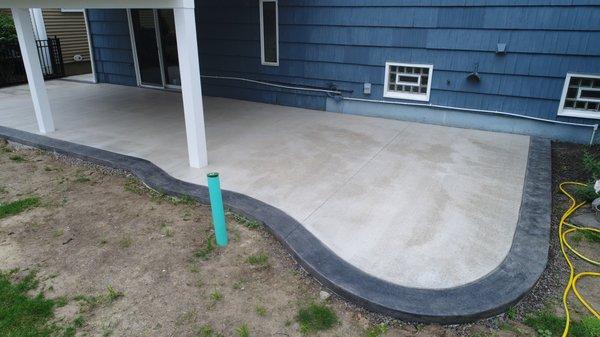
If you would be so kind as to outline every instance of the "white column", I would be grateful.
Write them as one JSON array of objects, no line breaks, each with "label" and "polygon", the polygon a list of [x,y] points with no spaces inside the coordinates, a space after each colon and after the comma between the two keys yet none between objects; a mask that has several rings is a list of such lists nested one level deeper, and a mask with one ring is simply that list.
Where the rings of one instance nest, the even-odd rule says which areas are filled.
[{"label": "white column", "polygon": [[189,159],[191,167],[199,168],[208,165],[204,117],[202,95],[198,49],[198,43],[196,33],[196,26],[194,9],[188,8],[175,8],[174,13],[175,23],[182,92]]},{"label": "white column", "polygon": [[[30,8],[29,10],[35,39],[40,40],[47,40],[48,38],[43,17],[43,13],[41,8]],[[40,54],[38,53],[39,57],[44,59],[42,60],[45,62],[41,62],[43,72],[47,74],[52,73],[51,58],[49,49],[42,49]]]},{"label": "white column", "polygon": [[38,55],[36,43],[28,9],[18,8],[13,8],[12,12],[19,43],[33,103],[38,126],[40,133],[46,133],[55,131],[54,122],[44,82],[44,80]]},{"label": "white column", "polygon": [[98,81],[95,64],[94,50],[93,48],[92,41],[87,13],[87,9],[83,9],[84,19],[86,29],[87,43],[88,43],[90,62],[93,78],[92,82],[94,83],[98,83]]},{"label": "white column", "polygon": [[29,10],[33,26],[34,34],[35,38],[39,40],[47,40],[47,35],[45,25],[43,17],[43,13],[41,8],[30,8]]}]

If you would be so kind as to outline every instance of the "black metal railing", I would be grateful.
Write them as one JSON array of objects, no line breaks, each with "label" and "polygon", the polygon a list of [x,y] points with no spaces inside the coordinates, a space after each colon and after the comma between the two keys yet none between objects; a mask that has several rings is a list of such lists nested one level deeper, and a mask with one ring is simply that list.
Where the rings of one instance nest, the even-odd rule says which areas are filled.
[{"label": "black metal railing", "polygon": [[[20,49],[18,42],[12,42],[8,43],[0,43],[0,87],[19,84],[26,83],[27,79]],[[59,39],[55,37],[44,40],[36,40],[37,51],[43,74],[45,79],[63,78],[65,74],[61,48]]]}]

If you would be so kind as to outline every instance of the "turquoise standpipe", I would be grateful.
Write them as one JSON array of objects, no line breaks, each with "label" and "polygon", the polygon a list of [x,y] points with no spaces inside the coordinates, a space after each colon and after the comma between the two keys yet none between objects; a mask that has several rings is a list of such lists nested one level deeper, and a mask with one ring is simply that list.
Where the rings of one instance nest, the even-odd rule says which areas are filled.
[{"label": "turquoise standpipe", "polygon": [[215,232],[216,242],[218,246],[223,247],[228,244],[228,238],[226,224],[219,178],[219,174],[215,172],[207,174],[208,185],[211,208],[212,215]]}]

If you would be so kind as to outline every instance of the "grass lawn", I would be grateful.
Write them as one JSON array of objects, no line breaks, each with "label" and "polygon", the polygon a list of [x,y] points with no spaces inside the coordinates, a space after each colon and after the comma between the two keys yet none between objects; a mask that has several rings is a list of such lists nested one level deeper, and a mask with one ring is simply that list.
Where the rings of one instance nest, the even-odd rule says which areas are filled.
[{"label": "grass lawn", "polygon": [[[261,336],[355,336],[359,337],[400,336],[554,336],[562,321],[559,300],[566,271],[553,250],[550,269],[531,296],[501,316],[468,325],[450,326],[411,324],[369,313],[334,296],[320,300],[321,286],[299,268],[284,248],[256,222],[235,214],[228,214],[230,245],[223,249],[215,246],[209,208],[188,198],[172,198],[146,189],[143,184],[126,174],[33,150],[16,149],[0,141],[0,310],[0,336]],[[583,310],[575,305],[578,337],[593,336],[597,324],[587,318]],[[600,298],[597,287],[582,281],[580,288],[596,306]],[[575,244],[583,250],[592,249],[597,242],[583,235]],[[557,198],[554,219],[566,202]],[[573,163],[561,163],[563,172],[571,172]]]},{"label": "grass lawn", "polygon": [[10,273],[2,273],[0,276],[0,309],[0,331],[3,336],[50,336],[60,329],[49,322],[54,316],[55,301],[45,298],[42,293],[32,296],[28,296],[27,292],[37,288],[37,281],[34,274],[30,274],[18,281],[11,282]]}]

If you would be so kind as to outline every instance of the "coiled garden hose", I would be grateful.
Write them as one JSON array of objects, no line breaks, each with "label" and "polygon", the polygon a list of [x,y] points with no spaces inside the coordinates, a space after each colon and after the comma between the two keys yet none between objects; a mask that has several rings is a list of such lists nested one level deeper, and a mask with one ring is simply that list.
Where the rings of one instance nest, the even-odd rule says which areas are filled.
[{"label": "coiled garden hose", "polygon": [[[573,248],[567,241],[567,236],[571,233],[578,231],[590,231],[600,233],[599,229],[588,227],[579,227],[567,222],[568,217],[587,202],[577,202],[575,197],[565,190],[565,186],[569,185],[574,186],[586,186],[586,184],[575,182],[564,182],[559,185],[559,190],[570,199],[571,203],[570,207],[565,212],[562,216],[559,225],[559,239],[562,253],[570,269],[569,280],[564,290],[562,299],[565,312],[566,313],[565,324],[562,337],[567,337],[569,333],[571,318],[567,298],[571,289],[576,297],[591,314],[600,320],[600,315],[581,295],[577,289],[577,281],[585,277],[600,277],[600,273],[587,271],[575,274],[575,269],[569,257],[568,250],[583,260],[595,266],[600,266],[600,262],[596,261],[585,256]],[[563,230],[565,226],[571,228]]]}]

